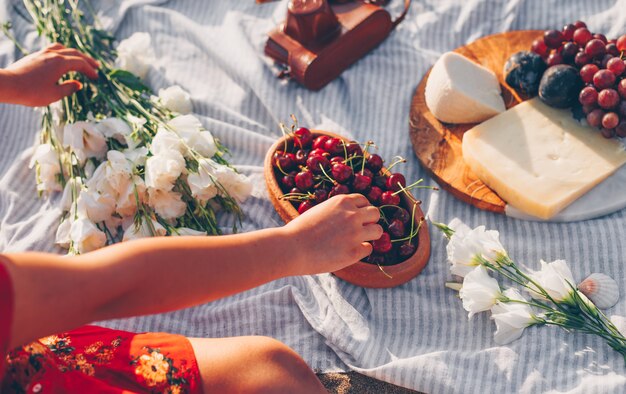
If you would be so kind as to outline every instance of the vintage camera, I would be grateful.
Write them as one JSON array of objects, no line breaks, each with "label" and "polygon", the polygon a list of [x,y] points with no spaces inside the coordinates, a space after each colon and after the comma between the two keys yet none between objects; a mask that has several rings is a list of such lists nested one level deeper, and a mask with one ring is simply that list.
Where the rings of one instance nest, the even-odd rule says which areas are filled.
[{"label": "vintage camera", "polygon": [[265,48],[265,53],[287,67],[284,75],[294,79],[311,90],[319,90],[339,75],[347,68],[382,42],[405,16],[408,10],[411,0],[405,0],[404,12],[394,21],[389,12],[382,7],[389,0],[289,0],[286,21],[270,32]]}]

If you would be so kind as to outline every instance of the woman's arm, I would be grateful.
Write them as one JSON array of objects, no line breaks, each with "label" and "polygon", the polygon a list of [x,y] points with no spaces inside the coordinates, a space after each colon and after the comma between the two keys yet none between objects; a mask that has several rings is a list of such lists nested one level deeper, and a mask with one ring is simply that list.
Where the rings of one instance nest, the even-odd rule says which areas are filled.
[{"label": "woman's arm", "polygon": [[6,254],[3,259],[13,280],[15,292],[15,311],[11,342],[15,346],[46,335],[71,329],[92,321],[169,311],[213,300],[246,290],[281,277],[336,271],[361,259],[371,253],[371,245],[365,241],[379,238],[383,230],[377,223],[380,213],[361,195],[342,195],[330,199],[308,211],[284,227],[233,235],[214,237],[176,237],[144,239],[115,245],[81,256],[67,257],[38,253]]},{"label": "woman's arm", "polygon": [[71,71],[77,71],[92,79],[98,78],[97,69],[99,65],[97,61],[75,49],[67,48],[57,43],[51,45],[44,49],[24,57],[4,69],[0,69],[0,103],[8,103],[32,106],[44,106],[56,101],[81,89],[81,83],[76,80],[69,80],[59,83],[61,77]]}]

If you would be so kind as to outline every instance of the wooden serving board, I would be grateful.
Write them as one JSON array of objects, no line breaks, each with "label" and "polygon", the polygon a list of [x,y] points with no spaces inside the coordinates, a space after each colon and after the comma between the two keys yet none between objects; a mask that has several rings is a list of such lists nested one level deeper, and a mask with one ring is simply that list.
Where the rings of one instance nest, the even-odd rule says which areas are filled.
[{"label": "wooden serving board", "polygon": [[[500,213],[505,213],[506,203],[474,175],[463,161],[461,143],[463,134],[476,124],[453,124],[443,123],[436,119],[426,106],[424,93],[430,69],[418,85],[412,99],[410,111],[410,137],[414,151],[421,164],[438,183],[443,188],[461,200],[484,210]],[[542,31],[536,30],[507,32],[484,37],[470,44],[456,49],[456,52],[479,64],[495,72],[501,85],[502,93],[507,108],[511,108],[522,101],[515,91],[505,84],[503,76],[503,67],[509,57],[516,52],[529,49],[533,40],[541,36]]]}]

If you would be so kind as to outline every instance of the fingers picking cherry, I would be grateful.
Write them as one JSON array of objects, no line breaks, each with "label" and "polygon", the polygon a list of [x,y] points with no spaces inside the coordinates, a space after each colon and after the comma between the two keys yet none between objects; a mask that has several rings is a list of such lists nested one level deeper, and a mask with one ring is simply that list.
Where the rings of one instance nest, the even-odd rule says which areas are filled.
[{"label": "fingers picking cherry", "polygon": [[376,240],[372,241],[373,248],[374,252],[383,254],[388,252],[391,250],[392,246],[391,239],[389,233],[385,232],[383,232],[380,238]]}]

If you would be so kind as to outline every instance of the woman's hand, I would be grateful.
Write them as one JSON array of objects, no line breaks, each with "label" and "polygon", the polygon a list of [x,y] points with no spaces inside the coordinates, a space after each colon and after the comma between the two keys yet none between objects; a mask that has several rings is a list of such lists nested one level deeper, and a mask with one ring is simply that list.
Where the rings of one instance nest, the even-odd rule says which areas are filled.
[{"label": "woman's hand", "polygon": [[335,196],[309,210],[285,226],[289,246],[286,251],[291,255],[286,255],[284,259],[294,259],[299,274],[313,274],[336,271],[357,262],[372,253],[372,245],[366,241],[376,240],[381,236],[383,231],[381,226],[377,224],[380,214],[378,209],[370,204],[365,196],[358,194]]},{"label": "woman's hand", "polygon": [[71,94],[81,89],[83,84],[76,80],[69,80],[59,83],[62,76],[71,71],[77,71],[91,79],[95,79],[99,76],[97,70],[99,66],[97,61],[75,49],[67,48],[57,43],[51,45],[44,49],[24,57],[0,71],[0,102],[33,106],[45,106]]}]

